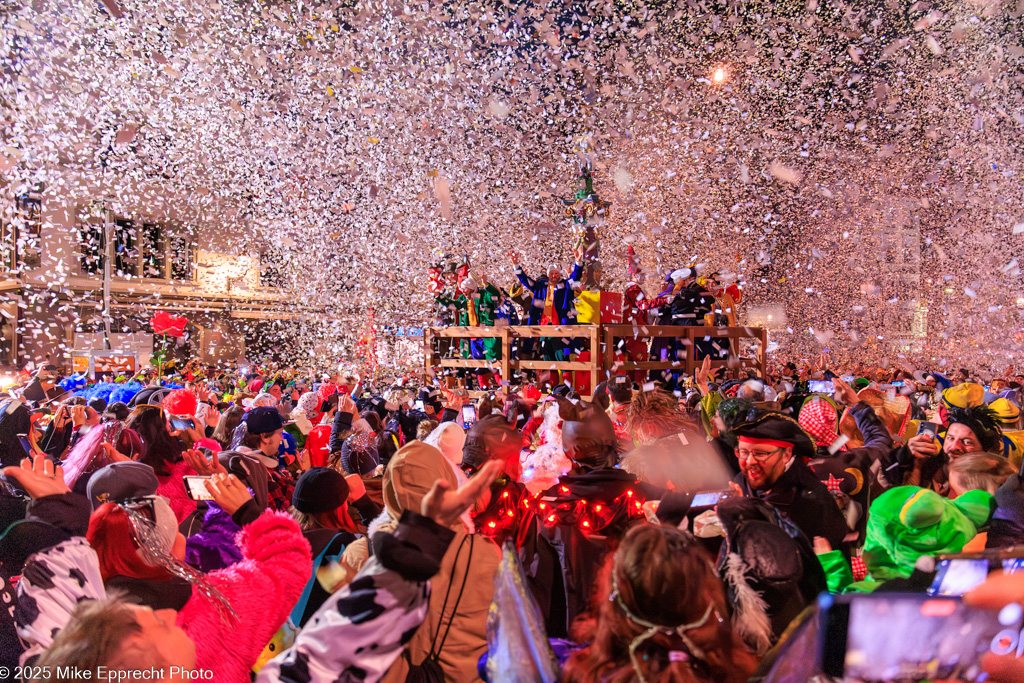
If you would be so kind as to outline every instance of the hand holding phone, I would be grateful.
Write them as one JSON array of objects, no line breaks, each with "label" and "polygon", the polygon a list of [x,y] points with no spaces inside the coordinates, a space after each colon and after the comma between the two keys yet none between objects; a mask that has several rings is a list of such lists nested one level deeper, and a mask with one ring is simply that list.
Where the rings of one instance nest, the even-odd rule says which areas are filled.
[{"label": "hand holding phone", "polygon": [[997,611],[968,606],[958,598],[940,598],[917,594],[877,593],[873,594],[822,595],[819,602],[818,662],[821,669],[828,676],[876,681],[947,679],[970,681],[985,680],[980,661],[986,653],[1006,654],[1008,644],[1020,642],[1021,609]]},{"label": "hand holding phone", "polygon": [[477,415],[476,408],[471,404],[462,405],[462,415],[464,427],[468,428],[476,423]]}]

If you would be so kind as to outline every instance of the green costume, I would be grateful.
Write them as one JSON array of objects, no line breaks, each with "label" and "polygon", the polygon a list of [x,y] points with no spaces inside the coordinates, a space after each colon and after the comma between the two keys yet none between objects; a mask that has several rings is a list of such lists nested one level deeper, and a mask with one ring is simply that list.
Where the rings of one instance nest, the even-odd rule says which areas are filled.
[{"label": "green costume", "polygon": [[957,553],[988,523],[996,506],[994,497],[987,492],[978,490],[968,491],[954,500],[947,499],[931,490],[913,486],[899,486],[884,492],[870,505],[863,557],[870,578],[854,584],[848,565],[838,550],[819,556],[832,590],[844,589],[848,592],[869,592],[884,580],[910,577],[920,556]]},{"label": "green costume", "polygon": [[[462,294],[453,298],[444,294],[435,297],[441,306],[455,311],[458,326],[494,326],[496,318],[495,313],[501,293],[492,283],[480,288],[468,295]],[[463,358],[480,357],[489,360],[500,359],[500,340],[496,338],[474,339],[473,350],[468,339],[461,342],[461,350]]]}]

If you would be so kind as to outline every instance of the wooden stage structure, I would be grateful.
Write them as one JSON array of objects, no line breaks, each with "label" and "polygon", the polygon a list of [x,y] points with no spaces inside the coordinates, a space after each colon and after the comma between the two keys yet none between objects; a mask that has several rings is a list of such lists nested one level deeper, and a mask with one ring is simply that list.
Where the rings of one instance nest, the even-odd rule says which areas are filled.
[{"label": "wooden stage structure", "polygon": [[[625,373],[633,371],[670,370],[691,378],[703,360],[697,358],[696,343],[706,340],[728,341],[728,359],[712,360],[711,367],[756,370],[763,378],[766,366],[767,332],[764,328],[606,324],[605,325],[460,327],[428,328],[424,331],[425,367],[428,376],[437,373],[439,369],[467,368],[499,371],[503,380],[507,382],[516,370],[590,372],[589,387],[595,387],[614,373]],[[582,339],[588,343],[589,359],[571,361],[521,360],[510,357],[513,342],[541,338]],[[640,362],[616,360],[616,352],[620,345],[641,342],[649,349],[649,341],[657,338],[672,338],[681,346],[678,360],[648,360]],[[500,360],[463,358],[459,352],[461,341],[472,339],[500,339]]]}]

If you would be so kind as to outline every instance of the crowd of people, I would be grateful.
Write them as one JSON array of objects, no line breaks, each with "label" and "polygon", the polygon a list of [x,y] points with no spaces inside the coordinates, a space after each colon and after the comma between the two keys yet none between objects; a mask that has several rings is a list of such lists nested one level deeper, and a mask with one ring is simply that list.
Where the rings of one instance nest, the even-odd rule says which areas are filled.
[{"label": "crowd of people", "polygon": [[[377,384],[353,372],[319,373],[305,368],[188,366],[160,379],[65,376],[52,364],[25,375],[0,397],[0,530],[4,617],[0,625],[0,665],[28,680],[67,680],[58,671],[161,669],[162,680],[267,681],[768,681],[825,680],[808,648],[821,594],[924,593],[935,579],[935,556],[1024,545],[1021,412],[1024,378],[1012,372],[986,382],[929,371],[830,368],[825,357],[816,364],[781,364],[766,377],[717,378],[709,357],[694,377],[670,382],[614,373],[585,399],[565,383],[507,382],[475,399],[447,378],[399,377]],[[1024,599],[1024,577],[993,577],[964,599],[989,608]],[[1024,681],[1024,665],[1009,655],[982,660],[991,680]]]},{"label": "crowd of people", "polygon": [[[742,292],[737,283],[696,263],[667,272],[656,296],[649,296],[644,289],[646,275],[631,246],[627,250],[628,279],[623,292],[614,293],[615,299],[607,298],[608,293],[584,287],[584,269],[601,269],[600,263],[588,258],[582,245],[573,251],[574,260],[567,274],[555,263],[542,274],[532,278],[524,269],[518,251],[509,255],[516,281],[507,289],[492,282],[485,272],[473,271],[467,255],[455,261],[444,258],[430,269],[427,289],[435,300],[433,323],[437,326],[492,327],[502,325],[575,325],[579,323],[619,322],[632,325],[735,326]],[[728,345],[711,340],[698,342],[696,349],[689,349],[670,337],[656,339],[651,346],[637,339],[624,342],[616,357],[635,362],[651,360],[674,362],[684,359],[687,353],[723,359],[728,355]],[[516,340],[509,352],[516,359],[573,360],[582,349],[571,340],[554,337],[531,340]],[[439,348],[446,341],[438,340],[435,351],[480,360],[499,360],[503,351],[497,338],[478,338]],[[469,381],[485,388],[501,384],[501,377],[493,367],[479,370]],[[678,373],[665,373],[662,378],[674,386]]]}]

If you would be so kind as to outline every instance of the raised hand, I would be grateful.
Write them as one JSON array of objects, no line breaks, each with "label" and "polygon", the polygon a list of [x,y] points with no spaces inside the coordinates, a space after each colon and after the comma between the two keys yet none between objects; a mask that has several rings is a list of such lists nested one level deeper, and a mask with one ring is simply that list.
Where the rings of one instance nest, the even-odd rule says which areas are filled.
[{"label": "raised hand", "polygon": [[450,490],[450,485],[444,480],[437,480],[427,494],[423,497],[421,505],[421,514],[432,519],[441,526],[448,527],[455,523],[463,513],[471,507],[477,498],[500,474],[503,465],[498,461],[490,460],[466,483],[455,491]]},{"label": "raised hand", "polygon": [[252,498],[245,485],[234,475],[219,473],[211,476],[207,483],[207,488],[212,496],[214,502],[230,515],[233,514]]},{"label": "raised hand", "polygon": [[52,495],[60,495],[71,491],[64,481],[64,473],[62,467],[58,466],[54,467],[53,462],[41,454],[37,454],[33,459],[25,458],[21,461],[20,466],[11,466],[3,469],[3,474],[17,481],[33,500]]},{"label": "raised hand", "polygon": [[183,457],[186,462],[197,474],[205,476],[210,476],[217,473],[224,474],[228,473],[226,469],[220,462],[216,454],[207,457],[204,452],[198,449],[191,449],[183,452]]}]

